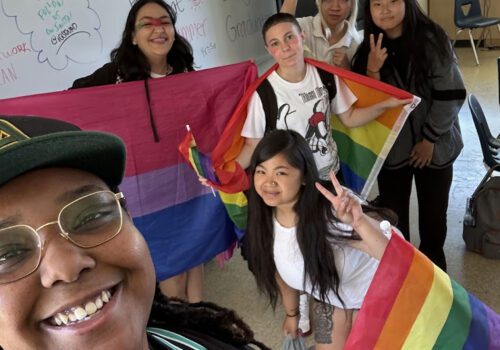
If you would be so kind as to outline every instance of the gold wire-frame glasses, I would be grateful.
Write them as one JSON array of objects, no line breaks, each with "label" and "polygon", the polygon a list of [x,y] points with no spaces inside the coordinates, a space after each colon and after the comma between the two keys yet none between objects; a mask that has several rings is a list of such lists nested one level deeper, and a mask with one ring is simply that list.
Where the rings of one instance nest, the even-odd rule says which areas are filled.
[{"label": "gold wire-frame glasses", "polygon": [[102,190],[87,194],[72,201],[60,209],[56,220],[44,224],[35,229],[28,225],[16,225],[0,229],[0,284],[12,283],[30,275],[37,270],[42,260],[45,242],[40,236],[39,231],[48,226],[58,224],[59,234],[67,240],[79,247],[84,249],[96,247],[109,241],[121,232],[123,224],[123,213],[120,201],[125,198],[122,192],[117,193],[107,190]]}]

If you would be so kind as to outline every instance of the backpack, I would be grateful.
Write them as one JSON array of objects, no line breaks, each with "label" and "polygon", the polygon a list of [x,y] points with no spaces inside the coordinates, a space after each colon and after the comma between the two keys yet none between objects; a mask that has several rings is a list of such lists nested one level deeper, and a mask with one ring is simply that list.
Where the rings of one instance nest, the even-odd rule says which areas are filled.
[{"label": "backpack", "polygon": [[476,189],[471,197],[467,199],[466,211],[464,216],[463,225],[463,238],[466,244],[468,250],[480,253],[487,258],[500,259],[500,176],[492,176],[493,171],[500,171],[500,165],[496,165],[490,168]]},{"label": "backpack", "polygon": [[[263,106],[266,122],[265,135],[271,131],[276,129],[278,113],[278,104],[276,95],[268,79],[264,79],[263,81],[256,90],[261,100]],[[334,77],[334,75],[320,68],[316,67],[321,80],[328,92],[328,94],[331,102],[336,95],[336,87]]]}]

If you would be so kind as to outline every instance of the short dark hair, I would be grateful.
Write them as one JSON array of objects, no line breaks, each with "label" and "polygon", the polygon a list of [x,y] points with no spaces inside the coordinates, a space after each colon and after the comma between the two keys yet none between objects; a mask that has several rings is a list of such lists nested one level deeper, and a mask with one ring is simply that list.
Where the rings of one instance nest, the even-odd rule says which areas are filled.
[{"label": "short dark hair", "polygon": [[301,27],[296,18],[292,15],[288,13],[283,13],[279,12],[271,16],[264,22],[262,30],[262,34],[264,42],[266,43],[266,34],[269,29],[274,26],[281,23],[291,23],[296,26],[299,31],[302,31]]}]

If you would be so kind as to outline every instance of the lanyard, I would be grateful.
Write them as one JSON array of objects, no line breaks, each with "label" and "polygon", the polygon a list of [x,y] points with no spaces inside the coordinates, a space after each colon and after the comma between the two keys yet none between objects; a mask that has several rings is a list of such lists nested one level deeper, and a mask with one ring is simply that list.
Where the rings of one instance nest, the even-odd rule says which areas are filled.
[{"label": "lanyard", "polygon": [[147,333],[156,339],[160,343],[174,350],[181,350],[183,349],[170,342],[173,341],[176,343],[184,345],[188,347],[193,350],[208,350],[205,347],[183,336],[173,332],[166,330],[158,328],[148,327],[147,329]]}]

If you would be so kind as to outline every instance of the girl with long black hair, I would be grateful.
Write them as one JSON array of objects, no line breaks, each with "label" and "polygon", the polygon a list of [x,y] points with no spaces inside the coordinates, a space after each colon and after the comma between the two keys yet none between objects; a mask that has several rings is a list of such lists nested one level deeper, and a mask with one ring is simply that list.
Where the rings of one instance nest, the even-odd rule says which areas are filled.
[{"label": "girl with long black hair", "polygon": [[410,239],[409,220],[409,204],[413,178],[417,188],[420,243],[419,249],[441,268],[446,271],[446,261],[443,248],[447,232],[447,214],[448,200],[453,174],[453,163],[463,147],[459,123],[458,114],[466,96],[463,80],[448,38],[444,30],[425,15],[420,8],[416,0],[368,0],[364,7],[364,41],[359,47],[353,61],[353,70],[398,87],[421,97],[422,101],[409,117],[390,152],[378,177],[380,196],[379,205],[394,210],[399,217],[398,226],[408,240]]},{"label": "girl with long black hair", "polygon": [[[313,156],[305,139],[293,130],[276,130],[266,135],[257,146],[251,160],[252,185],[249,191],[249,200],[247,238],[250,263],[259,288],[269,299],[271,305],[275,307],[280,295],[286,313],[283,325],[284,333],[296,337],[298,332],[298,314],[299,292],[304,291],[313,296],[319,301],[317,305],[323,309],[314,313],[322,317],[315,330],[316,349],[342,349],[377,267],[387,243],[387,235],[379,226],[379,222],[364,214],[359,201],[349,190],[342,188],[332,172],[331,177],[336,196],[326,189],[327,183],[321,185]],[[374,212],[379,218],[383,212]]]}]

